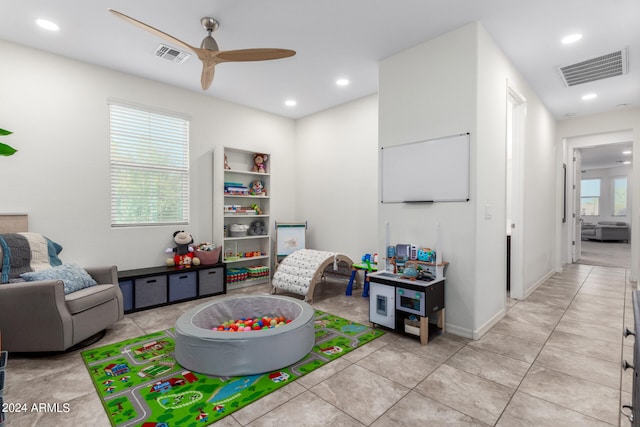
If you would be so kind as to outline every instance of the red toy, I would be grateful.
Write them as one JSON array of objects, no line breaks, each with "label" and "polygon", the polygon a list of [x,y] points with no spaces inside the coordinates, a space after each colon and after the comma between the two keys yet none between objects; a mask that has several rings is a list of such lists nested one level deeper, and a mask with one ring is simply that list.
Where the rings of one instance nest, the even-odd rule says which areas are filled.
[{"label": "red toy", "polygon": [[173,233],[173,238],[176,245],[174,248],[169,248],[164,252],[169,253],[174,253],[173,258],[168,258],[166,262],[167,266],[171,267],[175,266],[179,268],[188,268],[192,265],[200,265],[200,260],[194,254],[194,249],[191,245],[194,241],[191,235],[183,231],[177,231]]}]

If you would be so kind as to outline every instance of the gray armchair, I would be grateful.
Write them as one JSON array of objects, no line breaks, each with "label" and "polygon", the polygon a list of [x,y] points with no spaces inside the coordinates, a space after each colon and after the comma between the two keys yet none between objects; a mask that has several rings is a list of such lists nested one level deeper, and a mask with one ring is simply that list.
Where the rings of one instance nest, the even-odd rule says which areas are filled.
[{"label": "gray armchair", "polygon": [[65,295],[62,280],[49,280],[4,284],[0,284],[0,329],[2,333],[2,348],[11,352],[64,351],[103,331],[111,325],[123,318],[123,297],[119,287],[116,266],[85,269],[99,284]]}]

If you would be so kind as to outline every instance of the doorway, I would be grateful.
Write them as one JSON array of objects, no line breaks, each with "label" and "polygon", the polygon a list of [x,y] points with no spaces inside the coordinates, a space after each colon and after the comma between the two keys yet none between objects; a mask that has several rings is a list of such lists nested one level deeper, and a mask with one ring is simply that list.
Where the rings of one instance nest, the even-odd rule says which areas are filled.
[{"label": "doorway", "polygon": [[592,226],[604,221],[627,225],[630,231],[632,218],[637,212],[632,212],[633,140],[632,130],[566,138],[566,154],[572,169],[568,175],[571,179],[567,186],[568,191],[574,190],[572,196],[568,198],[570,219],[567,223],[566,234],[566,252],[568,262],[583,264],[625,268],[630,268],[632,246],[638,242],[631,242],[631,232],[627,233],[629,241],[625,242],[627,234],[620,240],[609,232],[601,239],[593,235]]},{"label": "doorway", "polygon": [[510,85],[508,85],[506,130],[506,220],[505,228],[506,236],[506,279],[507,297],[521,299],[525,298],[524,291],[523,266],[522,258],[523,248],[521,233],[523,227],[522,200],[523,176],[522,158],[524,150],[524,145],[526,110],[526,99]]}]

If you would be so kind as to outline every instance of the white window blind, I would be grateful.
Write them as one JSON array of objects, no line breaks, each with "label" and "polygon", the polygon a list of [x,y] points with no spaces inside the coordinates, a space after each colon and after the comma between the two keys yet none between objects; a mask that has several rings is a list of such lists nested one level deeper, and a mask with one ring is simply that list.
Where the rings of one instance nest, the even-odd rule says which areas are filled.
[{"label": "white window blind", "polygon": [[111,209],[111,226],[129,226],[171,224],[187,224],[189,220],[189,121],[183,118],[112,103],[110,103]]}]

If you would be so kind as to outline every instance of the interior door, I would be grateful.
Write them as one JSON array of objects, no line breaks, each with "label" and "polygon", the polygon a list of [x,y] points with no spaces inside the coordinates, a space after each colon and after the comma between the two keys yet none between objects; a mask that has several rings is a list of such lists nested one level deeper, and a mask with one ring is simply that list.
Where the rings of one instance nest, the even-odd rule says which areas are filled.
[{"label": "interior door", "polygon": [[581,230],[582,226],[581,211],[581,154],[578,149],[574,149],[573,162],[573,202],[573,229],[574,231],[572,245],[573,249],[572,262],[575,263],[579,261],[581,257]]},{"label": "interior door", "polygon": [[507,261],[508,263],[507,274],[509,274],[509,294],[511,298],[522,300],[525,296],[524,284],[523,257],[524,249],[521,231],[524,223],[522,204],[522,190],[524,185],[523,166],[523,148],[525,144],[526,99],[512,88],[508,86],[506,143],[507,147],[506,157],[507,161],[506,168],[506,231],[510,253]]}]

